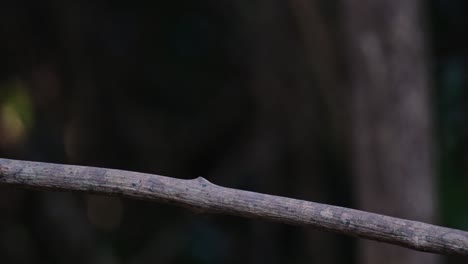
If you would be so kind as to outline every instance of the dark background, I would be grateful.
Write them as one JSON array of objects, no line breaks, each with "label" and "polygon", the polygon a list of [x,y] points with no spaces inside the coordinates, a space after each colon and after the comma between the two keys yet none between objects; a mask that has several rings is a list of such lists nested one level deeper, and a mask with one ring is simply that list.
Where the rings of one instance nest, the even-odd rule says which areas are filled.
[{"label": "dark background", "polygon": [[[199,1],[115,1],[3,0],[0,4],[0,157],[70,164],[88,165],[153,173],[187,179],[202,176],[219,185],[349,207],[365,209],[356,200],[357,193],[353,154],[353,112],[349,110],[353,94],[353,72],[348,49],[350,44],[344,5],[339,1],[313,0],[266,1],[262,0],[248,1],[203,0]],[[361,263],[355,239],[286,225],[220,215],[198,215],[184,209],[153,203],[92,195],[32,191],[0,185],[0,263],[350,263]],[[432,123],[434,178],[426,179],[436,186],[434,205],[437,224],[468,230],[468,168],[467,41],[467,2],[462,0],[421,1],[420,12],[424,18],[417,24],[425,34],[427,89],[431,102],[427,113]],[[460,259],[445,257],[439,260],[444,263],[462,263]],[[390,188],[397,189],[408,183],[402,181]]]}]

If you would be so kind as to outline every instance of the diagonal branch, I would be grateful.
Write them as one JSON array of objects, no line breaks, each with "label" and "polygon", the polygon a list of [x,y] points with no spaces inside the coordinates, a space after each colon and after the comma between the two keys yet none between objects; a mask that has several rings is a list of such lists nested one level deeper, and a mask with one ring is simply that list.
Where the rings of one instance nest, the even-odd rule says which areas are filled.
[{"label": "diagonal branch", "polygon": [[397,245],[417,250],[436,253],[468,256],[468,232],[407,220],[352,209],[277,196],[227,188],[213,184],[201,177],[191,180],[185,180],[156,175],[119,170],[102,168],[0,159],[0,184],[10,184],[43,190],[47,189],[52,190],[75,191],[101,194],[169,203],[208,213],[221,213],[246,217],[277,221],[290,224],[307,226],[320,230],[340,233]]}]

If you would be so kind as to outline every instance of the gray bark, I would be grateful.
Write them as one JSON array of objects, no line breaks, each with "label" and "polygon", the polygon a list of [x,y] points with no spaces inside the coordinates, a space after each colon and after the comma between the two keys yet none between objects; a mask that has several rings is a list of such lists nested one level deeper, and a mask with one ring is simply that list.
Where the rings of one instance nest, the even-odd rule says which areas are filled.
[{"label": "gray bark", "polygon": [[221,213],[268,220],[290,224],[306,226],[320,230],[345,234],[393,244],[421,251],[468,256],[468,232],[407,220],[341,207],[258,193],[222,187],[213,184],[201,177],[191,180],[185,180],[149,174],[102,168],[0,159],[0,184],[10,184],[39,189],[74,191],[103,194],[154,201],[164,202],[186,207],[198,212],[215,213]]},{"label": "gray bark", "polygon": [[[422,6],[420,1],[410,0],[385,0],[369,1],[345,0],[346,23],[349,42],[349,61],[353,94],[352,100],[354,172],[356,176],[356,195],[358,207],[363,210],[423,221],[434,221],[436,214],[436,198],[434,182],[435,174],[430,114],[429,89],[424,33],[422,29]],[[437,263],[437,257],[402,250],[398,248],[389,246],[383,247],[374,243],[364,242],[360,246],[359,263]]]}]

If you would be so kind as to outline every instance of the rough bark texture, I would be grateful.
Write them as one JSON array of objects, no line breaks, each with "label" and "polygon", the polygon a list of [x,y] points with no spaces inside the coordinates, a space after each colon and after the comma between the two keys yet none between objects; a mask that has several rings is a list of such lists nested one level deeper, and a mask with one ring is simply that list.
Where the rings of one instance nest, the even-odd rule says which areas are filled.
[{"label": "rough bark texture", "polygon": [[[434,189],[433,145],[431,141],[431,133],[428,78],[426,66],[424,36],[422,29],[422,6],[419,0],[385,0],[369,1],[345,0],[346,23],[348,28],[349,48],[349,60],[353,93],[353,152],[356,180],[356,195],[359,209],[422,221],[434,222],[436,200]],[[436,257],[402,250],[391,246],[384,247],[370,242],[362,242],[359,263],[437,263]]]},{"label": "rough bark texture", "polygon": [[346,234],[393,244],[422,251],[444,254],[452,254],[468,256],[468,232],[431,225],[419,222],[406,220],[350,209],[300,200],[227,188],[215,185],[201,177],[191,180],[184,180],[149,174],[102,168],[0,159],[0,183],[43,189],[89,192],[170,203],[190,208],[196,211],[210,213],[222,213],[276,221],[291,224],[309,226],[316,229]]}]

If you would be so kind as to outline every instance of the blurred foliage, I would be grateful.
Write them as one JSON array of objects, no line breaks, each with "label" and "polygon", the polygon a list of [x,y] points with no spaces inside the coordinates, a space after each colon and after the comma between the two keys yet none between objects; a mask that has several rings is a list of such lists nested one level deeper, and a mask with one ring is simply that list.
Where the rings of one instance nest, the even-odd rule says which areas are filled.
[{"label": "blurred foliage", "polygon": [[16,145],[22,142],[25,138],[27,133],[33,126],[33,110],[32,103],[23,82],[17,80],[0,85],[0,98],[1,104],[0,115],[0,131],[3,137],[0,141],[0,144],[5,145]]},{"label": "blurred foliage", "polygon": [[[333,134],[329,111],[323,97],[330,87],[319,87],[320,77],[306,65],[316,63],[319,70],[327,69],[319,59],[324,49],[319,42],[323,36],[309,38],[314,47],[306,48],[300,31],[312,34],[333,28],[330,33],[337,46],[333,54],[340,58],[344,43],[339,35],[339,1],[317,1],[324,21],[298,29],[298,23],[284,1],[222,1],[218,0],[163,2],[133,1],[60,1],[4,0],[0,7],[0,157],[92,165],[150,172],[189,179],[201,175],[223,185],[352,207],[350,183],[344,152]],[[353,239],[298,228],[223,216],[199,216],[168,206],[96,196],[41,193],[0,187],[0,263],[272,263],[347,263],[353,256]],[[427,0],[430,13],[428,28],[432,50],[433,77],[435,81],[434,104],[438,127],[440,183],[442,221],[449,226],[468,229],[468,109],[467,68],[468,44],[465,39],[468,28],[466,13],[468,2],[464,0]]]},{"label": "blurred foliage", "polygon": [[439,153],[440,177],[440,184],[442,219],[446,225],[466,230],[468,229],[468,208],[465,201],[468,200],[468,109],[467,103],[468,97],[467,59],[468,51],[466,38],[462,37],[468,33],[468,21],[463,13],[468,7],[467,1],[457,0],[449,1],[431,1],[431,33],[433,42],[434,58],[434,78],[436,82],[435,102],[438,124],[438,136],[440,149]]}]

